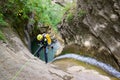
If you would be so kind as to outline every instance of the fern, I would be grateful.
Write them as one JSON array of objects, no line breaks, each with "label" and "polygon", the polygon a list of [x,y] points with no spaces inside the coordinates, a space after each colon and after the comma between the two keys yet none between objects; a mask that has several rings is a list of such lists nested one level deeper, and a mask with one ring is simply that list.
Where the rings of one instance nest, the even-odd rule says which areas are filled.
[{"label": "fern", "polygon": [[[36,23],[34,22],[41,23],[44,25],[51,26],[56,30],[57,30],[57,26],[56,28],[57,25],[61,20],[64,14],[67,9],[72,8],[70,7],[74,4],[71,3],[66,6],[64,7],[66,8],[64,8],[57,4],[53,4],[52,5],[51,0],[8,0],[3,4],[4,6],[4,8],[0,7],[2,15],[3,13],[4,15],[4,16],[10,19],[13,25],[17,28],[18,26],[18,24],[22,24],[26,22],[27,19],[28,21],[30,13],[33,12],[34,12],[35,16],[35,20],[30,22]],[[4,22],[3,18],[0,17],[0,23],[1,25],[5,25],[7,23],[5,22]],[[36,24],[35,26],[37,26]],[[5,11],[6,10],[8,11]],[[15,20],[12,20],[13,19]]]},{"label": "fern", "polygon": [[1,40],[5,41],[5,37],[3,33],[2,33],[0,29],[0,40]]},{"label": "fern", "polygon": [[7,26],[8,24],[8,23],[4,21],[3,16],[4,15],[0,13],[0,25],[3,26]]}]

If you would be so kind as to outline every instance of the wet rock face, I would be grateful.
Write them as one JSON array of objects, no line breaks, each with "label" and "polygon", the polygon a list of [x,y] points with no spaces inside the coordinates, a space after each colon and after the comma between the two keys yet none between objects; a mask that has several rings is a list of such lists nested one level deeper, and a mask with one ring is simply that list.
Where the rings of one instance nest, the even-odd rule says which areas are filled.
[{"label": "wet rock face", "polygon": [[15,32],[13,32],[11,28],[7,27],[3,29],[5,35],[7,40],[6,43],[2,43],[4,42],[0,40],[0,80],[71,80],[72,76],[72,75],[59,69],[56,68],[58,67],[54,65],[47,63],[49,64],[44,64],[46,63],[33,56],[24,45]]},{"label": "wet rock face", "polygon": [[78,47],[79,45],[78,53],[83,53],[83,55],[88,55],[102,61],[110,64],[117,69],[120,70],[120,22],[120,0],[83,0],[78,0],[77,2],[77,6],[76,13],[72,15],[74,16],[71,22],[69,24],[65,17],[62,22],[58,27],[59,31],[60,31],[62,36],[65,41],[66,44],[68,44],[65,48],[64,50],[70,49],[70,48],[72,44],[77,45],[73,47]]}]

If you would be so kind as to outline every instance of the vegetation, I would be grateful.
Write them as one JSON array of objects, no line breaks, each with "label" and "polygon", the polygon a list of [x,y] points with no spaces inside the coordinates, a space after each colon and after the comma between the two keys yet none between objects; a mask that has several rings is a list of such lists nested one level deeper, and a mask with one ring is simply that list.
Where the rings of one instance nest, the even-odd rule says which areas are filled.
[{"label": "vegetation", "polygon": [[75,11],[76,7],[76,3],[74,2],[72,3],[68,3],[65,8],[64,10],[68,13],[67,14],[66,18],[68,23],[71,23],[74,17],[74,14],[76,10]]},{"label": "vegetation", "polygon": [[5,42],[5,37],[2,32],[1,29],[1,27],[9,25],[6,23],[8,22],[5,22],[3,18],[3,14],[0,13],[0,40],[4,40]]},{"label": "vegetation", "polygon": [[5,22],[3,18],[3,14],[0,13],[0,26],[7,26],[7,22]]},{"label": "vegetation", "polygon": [[61,5],[56,4],[52,4],[51,1],[51,0],[28,0],[26,4],[26,9],[30,10],[31,12],[35,12],[36,16],[35,20],[36,18],[36,21],[48,26],[51,26],[55,29],[56,26],[60,21],[62,17],[64,12],[63,11],[63,7],[59,6]]},{"label": "vegetation", "polygon": [[67,19],[68,23],[71,23],[72,19],[73,21],[74,15],[71,13],[70,12],[67,16]]},{"label": "vegetation", "polygon": [[1,31],[0,29],[0,40],[1,40],[5,41],[5,37]]},{"label": "vegetation", "polygon": [[78,13],[78,16],[81,17],[86,14],[86,11],[82,10],[81,9]]},{"label": "vegetation", "polygon": [[[33,20],[29,20],[32,21],[30,22],[34,24],[34,28],[37,29],[38,29],[37,26],[38,28],[38,23],[42,24],[46,26],[50,26],[55,30],[57,30],[57,26],[58,22],[59,24],[65,12],[71,9],[72,7],[70,6],[75,6],[75,2],[73,5],[73,3],[69,3],[64,7],[63,7],[59,5],[54,3],[54,4],[50,1],[52,0],[1,0],[0,3],[1,7],[0,5],[0,26],[7,26],[9,24],[17,30],[18,29],[22,31],[22,30],[18,28],[24,28],[28,21],[30,17],[31,13],[34,13],[35,16]],[[73,15],[69,13],[67,17],[69,21],[73,18]],[[9,23],[4,22],[7,20]]]},{"label": "vegetation", "polygon": [[12,18],[16,20],[10,20],[12,21],[19,22],[16,24],[20,24],[21,21],[19,20],[24,20],[29,19],[30,13],[32,12],[34,13],[36,17],[35,16],[35,21],[42,23],[42,24],[52,26],[54,29],[59,22],[60,22],[62,17],[64,13],[63,7],[59,6],[61,5],[56,4],[52,4],[51,1],[52,0],[9,0],[4,2],[3,0],[1,2],[1,4],[5,7],[0,7],[0,10],[2,14],[8,18],[9,16],[9,19]]}]

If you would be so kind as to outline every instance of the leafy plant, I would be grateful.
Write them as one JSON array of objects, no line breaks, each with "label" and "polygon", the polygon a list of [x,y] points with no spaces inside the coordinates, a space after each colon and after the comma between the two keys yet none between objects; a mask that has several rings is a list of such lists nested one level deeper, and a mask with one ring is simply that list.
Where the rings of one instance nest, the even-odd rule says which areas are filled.
[{"label": "leafy plant", "polygon": [[24,11],[28,10],[32,12],[35,12],[36,17],[35,18],[38,23],[40,22],[41,23],[45,25],[52,26],[54,28],[56,28],[56,25],[60,22],[63,15],[64,14],[63,9],[62,7],[57,4],[53,4],[52,5],[51,0],[27,0],[27,1]]},{"label": "leafy plant", "polygon": [[78,16],[81,17],[86,14],[86,11],[85,10],[81,10],[78,12]]},{"label": "leafy plant", "polygon": [[0,29],[0,40],[1,40],[5,41],[5,37],[3,33],[2,33]]},{"label": "leafy plant", "polygon": [[71,9],[76,7],[76,2],[71,3],[70,1],[69,4],[68,2],[64,8],[64,11],[69,11]]},{"label": "leafy plant", "polygon": [[67,3],[64,9],[64,10],[66,14],[65,13],[67,21],[69,23],[71,23],[74,17],[74,14],[76,10],[75,11],[76,7],[76,2],[74,0],[71,4],[71,2]]},{"label": "leafy plant", "polygon": [[73,19],[74,17],[75,16],[71,13],[70,13],[67,15],[67,20],[69,24]]},{"label": "leafy plant", "polygon": [[7,26],[8,24],[8,23],[4,21],[3,16],[4,15],[0,13],[0,25],[3,26]]},{"label": "leafy plant", "polygon": [[[69,3],[64,7],[61,6],[57,4],[54,4],[50,1],[52,0],[6,0],[3,4],[2,2],[3,7],[0,7],[0,13],[2,13],[5,18],[9,19],[9,20],[16,29],[20,27],[24,27],[23,25],[27,22],[31,15],[31,13],[34,13],[35,16],[33,20],[30,20],[33,25],[34,23],[36,27],[38,25],[35,23],[40,23],[44,25],[50,26],[55,30],[57,31],[57,24],[60,23],[61,20],[63,16],[66,11],[72,8],[72,6],[75,6],[75,3]],[[6,23],[6,21],[5,23],[2,17],[0,17],[0,23],[3,25],[7,24]],[[73,14],[69,14],[68,16],[68,20],[71,20],[73,16],[71,15]]]},{"label": "leafy plant", "polygon": [[[3,16],[4,15],[0,13],[0,27],[3,26],[7,26],[8,24],[8,23],[4,21]],[[5,37],[0,28],[0,40],[1,40],[5,41]]]}]

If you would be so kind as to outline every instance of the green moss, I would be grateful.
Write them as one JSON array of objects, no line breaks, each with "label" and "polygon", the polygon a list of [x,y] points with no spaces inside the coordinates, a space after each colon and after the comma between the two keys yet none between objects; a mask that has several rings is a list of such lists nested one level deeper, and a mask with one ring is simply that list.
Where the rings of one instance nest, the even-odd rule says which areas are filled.
[{"label": "green moss", "polygon": [[6,22],[5,21],[3,18],[3,14],[1,12],[0,14],[0,40],[1,40],[5,41],[5,37],[1,30],[1,28],[7,26],[9,24]]},{"label": "green moss", "polygon": [[71,13],[70,12],[67,16],[67,22],[70,23],[71,23],[74,17],[75,16]]},{"label": "green moss", "polygon": [[0,26],[7,26],[8,24],[3,18],[3,14],[1,12],[0,15]]},{"label": "green moss", "polygon": [[78,13],[78,17],[81,17],[85,15],[86,13],[86,11],[84,10],[80,10]]},{"label": "green moss", "polygon": [[0,40],[6,41],[4,40],[6,40],[4,35],[0,29]]}]

